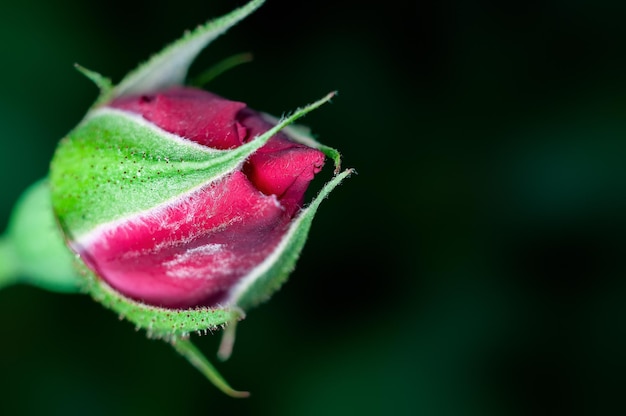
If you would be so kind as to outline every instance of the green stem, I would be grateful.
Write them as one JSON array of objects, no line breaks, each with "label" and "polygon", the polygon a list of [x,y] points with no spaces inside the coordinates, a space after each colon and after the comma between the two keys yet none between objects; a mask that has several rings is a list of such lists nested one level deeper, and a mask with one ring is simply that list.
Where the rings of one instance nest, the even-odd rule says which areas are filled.
[{"label": "green stem", "polygon": [[17,282],[19,274],[19,262],[15,253],[12,241],[4,235],[0,237],[0,289]]},{"label": "green stem", "polygon": [[239,398],[248,397],[250,392],[242,391],[238,391],[231,388],[218,372],[195,346],[187,339],[178,339],[171,343],[175,350],[184,357],[203,374],[219,389],[226,394],[232,397]]}]

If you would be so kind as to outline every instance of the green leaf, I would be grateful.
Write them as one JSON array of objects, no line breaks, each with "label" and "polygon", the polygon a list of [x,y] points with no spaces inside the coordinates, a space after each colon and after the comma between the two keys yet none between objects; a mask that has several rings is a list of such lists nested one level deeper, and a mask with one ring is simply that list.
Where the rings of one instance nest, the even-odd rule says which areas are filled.
[{"label": "green leaf", "polygon": [[189,67],[198,54],[213,40],[253,12],[263,4],[265,0],[252,0],[247,4],[220,18],[211,21],[184,35],[184,37],[165,48],[159,53],[130,73],[112,90],[112,99],[123,95],[136,94],[151,92],[171,86],[183,84],[187,74]]}]

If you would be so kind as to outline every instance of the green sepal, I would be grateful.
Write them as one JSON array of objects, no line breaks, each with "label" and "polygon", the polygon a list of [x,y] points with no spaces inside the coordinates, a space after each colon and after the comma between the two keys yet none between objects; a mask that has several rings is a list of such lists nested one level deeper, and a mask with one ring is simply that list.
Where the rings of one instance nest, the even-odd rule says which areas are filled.
[{"label": "green sepal", "polygon": [[116,313],[120,320],[127,320],[134,324],[136,330],[145,330],[148,338],[161,339],[171,344],[175,350],[206,377],[213,385],[226,394],[235,398],[242,398],[250,396],[248,392],[233,389],[206,358],[193,344],[189,339],[190,335],[194,333],[202,335],[230,326],[234,327],[237,321],[244,318],[245,314],[242,310],[236,307],[200,307],[185,309],[163,308],[145,304],[122,295],[88,269],[82,261],[78,260],[75,265],[77,269],[84,278],[85,282],[84,288],[92,297],[97,302]]},{"label": "green sepal", "polygon": [[113,87],[112,81],[108,78],[94,71],[88,69],[78,64],[74,64],[75,68],[82,74],[94,83],[100,89],[100,93],[99,97],[94,104],[95,106],[106,101],[110,95],[112,91]]},{"label": "green sepal", "polygon": [[[219,18],[211,20],[192,31],[185,32],[184,36],[168,46],[132,71],[127,74],[117,86],[113,86],[110,79],[96,72],[75,64],[78,71],[94,82],[99,89],[100,93],[93,107],[103,104],[123,95],[138,94],[155,91],[177,85],[183,85],[189,68],[199,53],[215,39],[259,8],[266,0],[253,0],[245,5]],[[243,62],[248,62],[251,58],[251,54],[240,54],[223,61],[205,73],[201,74],[191,85],[204,85],[209,81],[228,69]]]},{"label": "green sepal", "polygon": [[234,55],[219,62],[194,78],[188,82],[188,85],[193,87],[202,88],[212,81],[220,75],[229,70],[244,63],[252,62],[253,57],[251,53],[239,53],[241,54]]},{"label": "green sepal", "polygon": [[300,254],[306,241],[311,224],[319,206],[332,190],[346,178],[354,173],[354,169],[347,169],[334,177],[325,185],[313,201],[304,209],[295,218],[288,231],[274,251],[266,260],[250,272],[231,292],[228,303],[235,305],[243,310],[248,310],[252,307],[270,298],[272,294],[280,288],[294,269]]},{"label": "green sepal", "polygon": [[130,73],[112,90],[109,99],[125,95],[136,94],[155,91],[176,85],[183,85],[189,68],[196,57],[209,43],[260,7],[266,0],[253,0],[245,5],[219,18],[212,20],[192,31],[187,33],[180,39],[165,48],[146,62]]},{"label": "green sepal", "polygon": [[235,325],[238,320],[243,319],[244,315],[243,311],[234,307],[216,308],[202,307],[186,309],[176,309],[162,308],[145,304],[122,295],[96,276],[85,265],[82,261],[76,261],[76,268],[84,278],[85,282],[84,288],[92,297],[97,302],[118,314],[120,320],[127,320],[134,324],[136,330],[145,329],[148,338],[161,339],[171,344],[176,351],[198,370],[215,386],[220,390],[231,397],[240,398],[248,397],[250,393],[233,389],[206,358],[193,344],[189,339],[190,335],[194,333],[200,335],[222,329],[228,325]]},{"label": "green sepal", "polygon": [[230,396],[236,398],[242,398],[249,397],[249,392],[245,391],[238,391],[232,388],[218,372],[215,368],[193,344],[187,339],[178,339],[171,343],[174,348],[179,354],[185,358],[221,391]]},{"label": "green sepal", "polygon": [[47,179],[42,179],[33,184],[24,192],[16,203],[9,221],[9,225],[7,231],[0,240],[0,259],[3,263],[0,267],[0,287],[3,281],[8,281],[26,283],[56,292],[71,293],[80,291],[82,280],[73,266],[75,256],[67,247],[59,227],[54,217],[51,204],[49,184]]}]

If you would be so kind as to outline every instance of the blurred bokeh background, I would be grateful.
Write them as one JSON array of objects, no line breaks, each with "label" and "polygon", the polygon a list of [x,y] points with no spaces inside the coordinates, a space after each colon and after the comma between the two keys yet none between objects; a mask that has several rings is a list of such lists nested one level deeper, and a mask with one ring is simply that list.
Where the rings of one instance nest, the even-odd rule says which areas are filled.
[{"label": "blurred bokeh background", "polygon": [[[272,301],[253,310],[240,325],[233,358],[217,367],[234,387],[252,391],[250,400],[226,398],[164,343],[152,341],[85,296],[55,294],[20,285],[0,290],[0,376],[3,384],[0,415],[210,415],[475,415],[608,414],[624,407],[626,351],[626,2],[549,0],[545,1],[503,2],[476,0],[369,2],[353,0],[268,0],[262,9],[209,46],[192,68],[192,75],[233,54],[252,51],[255,61],[227,72],[208,86],[211,90],[277,116],[338,89],[339,97],[305,119],[322,141],[343,151],[345,166],[357,168],[359,174],[345,182],[322,206],[296,272]],[[105,2],[24,0],[0,3],[0,175],[2,179],[0,226],[6,226],[13,203],[28,184],[45,175],[56,142],[79,121],[96,96],[96,88],[71,67],[76,62],[118,80],[130,69],[189,28],[243,4],[245,0],[112,0]],[[220,336],[206,336],[197,341],[210,358],[216,350]]]}]

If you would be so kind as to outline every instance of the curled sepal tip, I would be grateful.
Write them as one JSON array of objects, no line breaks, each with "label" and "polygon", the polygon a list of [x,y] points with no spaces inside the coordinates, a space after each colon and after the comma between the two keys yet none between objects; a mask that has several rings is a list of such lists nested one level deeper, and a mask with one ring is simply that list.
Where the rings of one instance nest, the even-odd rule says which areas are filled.
[{"label": "curled sepal tip", "polygon": [[266,0],[253,0],[243,6],[217,19],[210,21],[191,32],[186,33],[184,37],[165,48],[159,53],[130,73],[113,89],[111,99],[125,95],[142,93],[157,90],[184,83],[189,67],[196,57],[209,43],[260,7]]},{"label": "curled sepal tip", "polygon": [[190,80],[188,84],[195,87],[202,88],[219,76],[232,68],[245,63],[251,62],[253,58],[252,53],[239,53],[241,54],[234,55],[219,62],[191,80]]},{"label": "curled sepal tip", "polygon": [[88,69],[78,64],[74,64],[75,68],[82,74],[94,83],[100,90],[100,97],[97,103],[98,103],[102,100],[107,98],[113,88],[113,85],[111,80],[97,72]]},{"label": "curled sepal tip", "polygon": [[186,358],[189,362],[212,382],[216,387],[229,396],[236,398],[244,398],[249,397],[250,393],[246,391],[242,391],[234,390],[224,379],[215,368],[193,344],[189,339],[176,339],[171,342],[171,344],[176,351],[182,356]]}]

